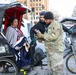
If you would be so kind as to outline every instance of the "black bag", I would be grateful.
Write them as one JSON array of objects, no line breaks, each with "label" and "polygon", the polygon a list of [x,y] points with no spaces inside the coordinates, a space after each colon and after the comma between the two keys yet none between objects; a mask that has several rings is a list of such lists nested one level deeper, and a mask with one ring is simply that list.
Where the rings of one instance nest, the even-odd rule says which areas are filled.
[{"label": "black bag", "polygon": [[34,55],[33,56],[33,61],[34,59],[33,64],[35,65],[39,62],[46,57],[46,53],[44,52],[43,51],[41,48],[37,48],[37,50],[36,50]]}]

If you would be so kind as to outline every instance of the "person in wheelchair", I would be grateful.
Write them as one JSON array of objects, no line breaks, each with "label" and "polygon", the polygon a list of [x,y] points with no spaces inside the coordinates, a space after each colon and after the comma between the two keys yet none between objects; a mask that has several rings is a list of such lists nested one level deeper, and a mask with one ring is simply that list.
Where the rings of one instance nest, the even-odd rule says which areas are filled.
[{"label": "person in wheelchair", "polygon": [[6,30],[5,34],[7,41],[11,47],[11,49],[16,57],[16,62],[18,66],[18,67],[22,68],[23,67],[31,64],[31,59],[30,52],[29,45],[27,41],[26,36],[25,38],[22,32],[22,31],[17,28],[18,24],[18,19],[16,18],[11,18],[9,22],[10,22]]}]

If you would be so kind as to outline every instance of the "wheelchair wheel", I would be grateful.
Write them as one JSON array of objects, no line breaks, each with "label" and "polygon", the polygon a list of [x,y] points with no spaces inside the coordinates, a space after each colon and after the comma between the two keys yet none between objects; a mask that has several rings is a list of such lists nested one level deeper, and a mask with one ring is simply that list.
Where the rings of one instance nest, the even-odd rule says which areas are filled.
[{"label": "wheelchair wheel", "polygon": [[72,54],[69,56],[68,57],[66,60],[66,66],[69,71],[73,74],[76,74],[76,64],[74,54]]},{"label": "wheelchair wheel", "polygon": [[0,58],[0,75],[18,75],[18,69],[15,63],[11,60],[7,58]]}]

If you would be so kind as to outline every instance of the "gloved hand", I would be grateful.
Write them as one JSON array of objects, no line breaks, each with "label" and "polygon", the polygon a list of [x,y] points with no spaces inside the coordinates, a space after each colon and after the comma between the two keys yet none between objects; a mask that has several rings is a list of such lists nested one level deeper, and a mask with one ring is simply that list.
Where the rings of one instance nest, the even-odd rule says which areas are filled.
[{"label": "gloved hand", "polygon": [[39,40],[37,41],[41,43],[41,42],[45,40],[41,38],[36,39]]},{"label": "gloved hand", "polygon": [[36,40],[37,39],[33,38],[31,40],[30,46],[36,46]]},{"label": "gloved hand", "polygon": [[31,38],[32,42],[36,42],[36,38],[32,38],[32,40]]},{"label": "gloved hand", "polygon": [[35,35],[39,38],[42,38],[43,40],[44,36],[44,35],[40,33],[38,33]]},{"label": "gloved hand", "polygon": [[68,31],[69,34],[72,34],[72,30],[70,28]]}]

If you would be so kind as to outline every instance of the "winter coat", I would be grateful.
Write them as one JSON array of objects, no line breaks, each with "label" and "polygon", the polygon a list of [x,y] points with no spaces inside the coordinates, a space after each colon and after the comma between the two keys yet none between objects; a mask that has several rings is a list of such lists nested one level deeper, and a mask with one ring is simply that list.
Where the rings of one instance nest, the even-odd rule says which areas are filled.
[{"label": "winter coat", "polygon": [[39,30],[43,35],[46,29],[46,25],[47,27],[46,23],[42,23],[40,20],[37,24],[32,27],[30,31],[30,35],[31,39],[34,38],[35,34],[36,34],[34,30],[36,29]]}]

